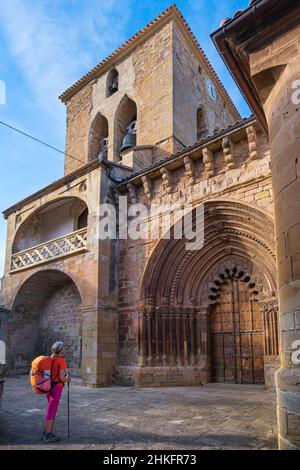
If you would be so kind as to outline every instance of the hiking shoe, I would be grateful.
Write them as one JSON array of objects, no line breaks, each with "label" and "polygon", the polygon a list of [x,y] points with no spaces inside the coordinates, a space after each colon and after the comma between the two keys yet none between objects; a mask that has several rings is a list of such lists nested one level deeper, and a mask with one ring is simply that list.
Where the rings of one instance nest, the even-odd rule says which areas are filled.
[{"label": "hiking shoe", "polygon": [[53,433],[45,433],[43,439],[43,443],[55,443],[60,441],[61,439]]}]

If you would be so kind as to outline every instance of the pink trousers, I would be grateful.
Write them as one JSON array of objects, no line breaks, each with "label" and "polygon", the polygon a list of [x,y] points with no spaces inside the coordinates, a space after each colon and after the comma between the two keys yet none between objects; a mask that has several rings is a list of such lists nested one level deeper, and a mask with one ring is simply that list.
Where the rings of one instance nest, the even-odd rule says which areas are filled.
[{"label": "pink trousers", "polygon": [[56,416],[63,388],[61,385],[56,385],[46,395],[48,402],[48,406],[45,418],[47,421],[54,420]]}]

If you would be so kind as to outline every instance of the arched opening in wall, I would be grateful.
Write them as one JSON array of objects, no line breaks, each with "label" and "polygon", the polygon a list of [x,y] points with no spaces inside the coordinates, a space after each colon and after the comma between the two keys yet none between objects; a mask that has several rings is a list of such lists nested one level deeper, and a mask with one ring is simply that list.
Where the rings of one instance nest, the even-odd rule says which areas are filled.
[{"label": "arched opening in wall", "polygon": [[135,102],[126,95],[125,95],[119,105],[115,118],[115,160],[119,162],[122,152],[127,150],[136,146],[137,136],[137,107]]},{"label": "arched opening in wall", "polygon": [[118,72],[115,68],[109,71],[107,78],[106,93],[106,97],[108,97],[117,92],[119,88],[119,76]]},{"label": "arched opening in wall", "polygon": [[207,137],[209,132],[208,127],[208,125],[205,111],[204,111],[203,107],[199,107],[197,111],[197,142]]},{"label": "arched opening in wall", "polygon": [[88,161],[95,160],[93,159],[107,160],[108,150],[108,122],[106,118],[101,114],[97,113],[96,117],[95,117],[91,126],[89,134],[88,149]]},{"label": "arched opening in wall", "polygon": [[79,230],[84,228],[87,227],[88,223],[88,210],[86,207],[81,213],[78,218],[77,229]]},{"label": "arched opening in wall", "polygon": [[28,218],[18,230],[13,243],[13,254],[29,249],[35,246],[47,243],[48,241],[57,239],[72,234],[79,229],[79,219],[81,228],[87,227],[88,213],[88,208],[83,200],[73,197],[68,198],[62,198],[44,206],[32,216]]},{"label": "arched opening in wall", "polygon": [[[141,296],[144,306],[139,318],[139,364],[143,367],[181,367],[184,374],[187,367],[194,367],[195,382],[228,381],[244,383],[262,383],[266,376],[268,384],[274,384],[274,370],[279,366],[278,347],[278,317],[274,226],[268,216],[258,209],[232,201],[210,201],[204,204],[204,246],[199,250],[188,250],[185,239],[160,240],[153,251],[145,269],[141,285]],[[186,233],[197,233],[197,212],[193,210],[191,222],[185,228]]]},{"label": "arched opening in wall", "polygon": [[52,346],[55,341],[63,341],[66,347],[66,358],[68,367],[73,374],[81,375],[82,336],[81,296],[77,287],[72,279],[66,274],[57,270],[45,270],[32,275],[20,288],[15,298],[12,309],[12,323],[11,328],[13,332],[9,340],[10,360],[9,368],[14,372],[27,373],[32,360],[39,355],[50,355]]}]

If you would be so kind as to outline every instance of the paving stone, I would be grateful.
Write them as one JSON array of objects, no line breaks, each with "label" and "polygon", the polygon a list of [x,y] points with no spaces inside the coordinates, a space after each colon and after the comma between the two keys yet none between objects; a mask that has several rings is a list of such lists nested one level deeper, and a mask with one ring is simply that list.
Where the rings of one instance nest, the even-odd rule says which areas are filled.
[{"label": "paving stone", "polygon": [[[151,389],[142,389],[119,387],[91,389],[78,385],[71,384],[70,393],[70,407],[71,439],[67,441],[67,395],[65,389],[55,425],[55,432],[63,438],[60,443],[46,447],[53,449],[83,449],[87,450],[104,449],[119,449],[126,450],[143,449],[147,450],[218,449],[277,449],[276,406],[275,392],[258,387],[243,385],[221,386],[217,384],[204,387]],[[0,449],[39,449],[44,447],[40,442],[43,426],[43,413],[46,407],[46,397],[37,397],[31,392],[27,376],[6,379],[0,423]]]}]

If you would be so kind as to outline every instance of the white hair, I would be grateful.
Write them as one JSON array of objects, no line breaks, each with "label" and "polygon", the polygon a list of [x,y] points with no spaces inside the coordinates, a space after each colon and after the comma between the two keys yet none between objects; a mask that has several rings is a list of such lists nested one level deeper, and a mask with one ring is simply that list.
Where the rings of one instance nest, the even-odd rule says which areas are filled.
[{"label": "white hair", "polygon": [[56,355],[60,353],[64,347],[64,343],[60,341],[58,341],[54,343],[52,347],[52,353],[54,353]]}]

